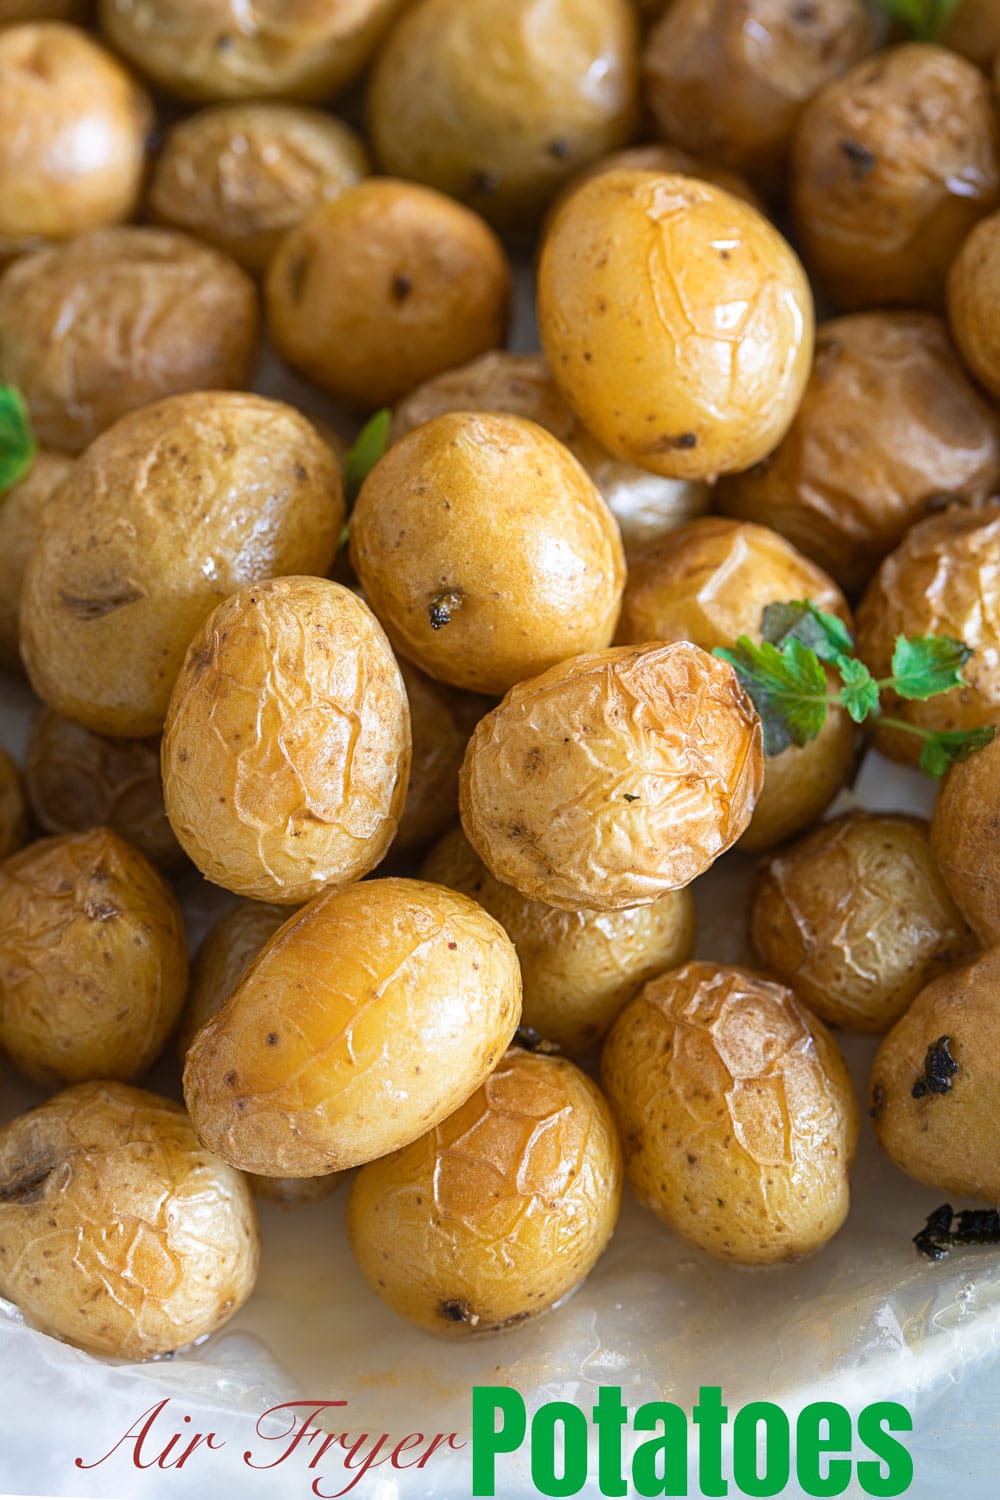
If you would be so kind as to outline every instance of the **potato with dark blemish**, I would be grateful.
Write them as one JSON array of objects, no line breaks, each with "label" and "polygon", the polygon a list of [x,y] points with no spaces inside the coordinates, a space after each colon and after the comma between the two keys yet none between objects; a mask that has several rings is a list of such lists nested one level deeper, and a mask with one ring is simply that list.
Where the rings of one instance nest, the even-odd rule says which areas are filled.
[{"label": "potato with dark blemish", "polygon": [[0,1127],[0,1293],[20,1309],[28,1323],[97,1355],[134,1360],[169,1354],[216,1330],[242,1306],[253,1290],[260,1257],[256,1216],[245,1179],[201,1146],[182,1108],[170,1100],[114,1082],[92,1082],[70,1087]]},{"label": "potato with dark blemish", "polygon": [[619,1212],[622,1173],[621,1149],[606,1101],[588,1077],[567,1060],[531,1054],[515,1047],[458,1111],[404,1149],[363,1167],[354,1180],[347,1209],[350,1246],[369,1285],[395,1312],[428,1331],[454,1337],[499,1331],[539,1314],[568,1293],[588,1275],[611,1239]]},{"label": "potato with dark blemish", "polygon": [[941,785],[931,823],[931,844],[946,887],[978,937],[988,946],[1000,944],[1000,739],[996,739],[951,769]]},{"label": "potato with dark blemish", "polygon": [[28,824],[26,803],[17,766],[4,749],[0,746],[0,860],[5,859],[21,847],[26,838]]},{"label": "potato with dark blemish", "polygon": [[27,474],[14,486],[0,494],[0,666],[17,671],[22,669],[19,647],[19,613],[23,576],[30,553],[41,530],[46,504],[72,469],[72,458],[42,449],[36,456]]}]

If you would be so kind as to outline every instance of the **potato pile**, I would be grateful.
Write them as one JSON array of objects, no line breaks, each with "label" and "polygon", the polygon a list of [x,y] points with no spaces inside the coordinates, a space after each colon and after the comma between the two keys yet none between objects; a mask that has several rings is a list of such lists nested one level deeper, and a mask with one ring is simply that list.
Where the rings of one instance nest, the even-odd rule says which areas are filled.
[{"label": "potato pile", "polygon": [[[591,1274],[615,1230],[624,1186],[690,1246],[737,1267],[785,1263],[820,1250],[845,1221],[862,1114],[835,1029],[880,1036],[869,1092],[873,1129],[892,1162],[933,1189],[991,1200],[1000,1195],[994,986],[1000,979],[1000,436],[1000,133],[993,75],[1000,30],[980,0],[959,0],[942,36],[917,39],[861,0],[354,0],[350,3],[102,0],[89,18],[66,0],[0,0],[0,708],[17,673],[38,700],[27,738],[0,749],[0,1049],[38,1101],[0,1127],[0,1290],[38,1327],[94,1353],[140,1359],[176,1351],[218,1327],[250,1297],[262,1251],[253,1195],[289,1206],[321,1200],[351,1173],[345,1235],[371,1291],[417,1326],[455,1339],[509,1328],[552,1307]],[[848,785],[872,749],[945,778],[932,820],[859,808]],[[743,963],[705,952],[694,923],[699,882],[750,866]],[[229,895],[190,964],[191,935],[207,928],[207,882]]]}]

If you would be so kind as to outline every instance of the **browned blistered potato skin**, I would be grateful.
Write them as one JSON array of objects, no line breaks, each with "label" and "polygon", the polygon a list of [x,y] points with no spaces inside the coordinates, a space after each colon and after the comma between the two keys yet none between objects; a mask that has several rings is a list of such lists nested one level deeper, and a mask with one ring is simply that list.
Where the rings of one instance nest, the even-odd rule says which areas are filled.
[{"label": "browned blistered potato skin", "polygon": [[266,278],[267,316],[276,349],[293,367],[342,400],[366,408],[390,404],[426,379],[499,345],[505,336],[511,273],[501,244],[483,220],[463,206],[427,187],[380,178],[368,180],[315,210],[282,241]]},{"label": "browned blistered potato skin", "polygon": [[177,1037],[178,1050],[183,1061],[195,1033],[222,1008],[263,946],[289,918],[289,908],[261,902],[242,900],[211,927],[201,944],[192,966],[190,987]]},{"label": "browned blistered potato skin", "polygon": [[972,928],[985,945],[1000,945],[1000,740],[995,740],[949,771],[938,794],[931,824],[931,844],[946,887]]},{"label": "browned blistered potato skin", "polygon": [[40,241],[68,239],[93,228],[130,217],[138,203],[145,160],[146,137],[153,120],[149,98],[109,53],[78,29],[54,20],[13,26],[0,30],[0,261]]},{"label": "browned blistered potato skin", "polygon": [[510,1049],[496,1070],[455,1114],[406,1148],[363,1167],[353,1182],[348,1207],[348,1235],[357,1263],[374,1291],[396,1312],[425,1330],[455,1337],[498,1331],[544,1311],[587,1277],[612,1236],[619,1211],[622,1173],[621,1149],[608,1106],[598,1088],[568,1060]]},{"label": "browned blistered potato skin", "polygon": [[947,890],[931,850],[926,822],[915,817],[854,811],[822,825],[804,839],[772,858],[761,871],[751,911],[751,939],[760,964],[793,988],[824,1022],[860,1032],[884,1032],[898,1019],[925,984],[975,952],[976,942]]},{"label": "browned blistered potato skin", "polygon": [[155,167],[147,198],[147,208],[154,221],[185,231],[228,253],[255,274],[265,270],[282,238],[320,204],[339,195],[369,174],[368,156],[359,137],[345,122],[313,109],[275,103],[217,105],[182,120],[169,131]]},{"label": "browned blistered potato skin", "polygon": [[980,382],[996,397],[1000,397],[1000,214],[992,214],[975,225],[950,266],[946,286],[947,311],[951,331],[966,364]]},{"label": "browned blistered potato skin", "polygon": [[95,1354],[136,1360],[166,1354],[214,1331],[240,1308],[253,1291],[260,1256],[256,1216],[245,1178],[201,1147],[182,1108],[170,1100],[114,1082],[91,1082],[68,1088],[0,1128],[0,1294],[16,1303],[30,1322]]},{"label": "browned blistered potato skin", "polygon": [[619,1017],[607,1039],[602,1058],[602,1081],[622,1136],[627,1176],[640,1200],[682,1236],[721,1260],[754,1266],[794,1260],[823,1246],[840,1227],[848,1211],[848,1172],[859,1134],[858,1109],[845,1063],[831,1035],[790,990],[746,969],[694,962],[651,981]]},{"label": "browned blistered potato skin", "polygon": [[671,477],[710,479],[759,461],[780,441],[793,417],[809,374],[813,333],[812,297],[801,265],[776,229],[749,205],[718,188],[689,177],[637,171],[600,173],[569,196],[553,219],[542,248],[538,285],[540,338],[557,384],[584,425],[614,454]]},{"label": "browned blistered potato skin", "polygon": [[572,1056],[582,1055],[601,1041],[620,1010],[653,975],[689,959],[695,939],[694,904],[689,890],[670,891],[651,904],[614,912],[566,911],[524,897],[492,876],[458,826],[441,838],[422,866],[421,876],[471,896],[497,919],[514,942],[521,966],[523,987],[522,1023]]},{"label": "browned blistered potato skin", "polygon": [[651,903],[670,890],[686,887],[736,841],[748,824],[763,781],[762,735],[758,716],[729,665],[684,641],[613,648],[570,660],[516,686],[474,731],[460,775],[460,813],[467,837],[494,876],[523,895],[572,912],[581,908],[606,911]]},{"label": "browned blistered potato skin", "polygon": [[581,165],[625,144],[634,132],[638,113],[638,42],[635,12],[629,0],[418,0],[393,29],[373,71],[368,100],[368,118],[375,152],[385,172],[426,183],[467,203],[499,226],[523,231],[567,178]]},{"label": "browned blistered potato skin", "polygon": [[180,1013],[189,977],[183,917],[171,890],[144,858],[109,829],[101,829],[34,842],[0,866],[0,1042],[18,1069],[40,1083],[75,1082],[99,1078],[134,1080],[157,1058]]},{"label": "browned blistered potato skin", "polygon": [[166,811],[179,842],[206,878],[244,897],[297,906],[325,889],[358,880],[378,864],[394,836],[406,794],[411,754],[410,722],[404,684],[385,634],[370,610],[351,592],[333,581],[311,577],[288,577],[243,587],[218,607],[194,636],[175,685],[164,730],[161,755]]},{"label": "browned blistered potato skin", "polygon": [[409,784],[392,851],[393,857],[422,850],[454,821],[458,812],[458,776],[468,739],[480,718],[493,706],[492,700],[478,695],[463,693],[430,678],[402,658],[399,662],[409,705],[413,746]]},{"label": "browned blistered potato skin", "polygon": [[184,1095],[200,1138],[225,1158],[249,1171],[275,1176],[314,1176],[354,1166],[405,1146],[457,1109],[493,1070],[513,1036],[522,1010],[520,973],[514,947],[498,923],[468,897],[422,881],[385,878],[326,892],[289,919],[256,959],[225,1007],[197,1033],[187,1055]]},{"label": "browned blistered potato skin", "polygon": [[882,557],[898,543],[909,526],[922,518],[930,501],[944,493],[972,499],[986,498],[1000,483],[1000,422],[994,409],[966,376],[941,318],[921,312],[882,311],[833,319],[817,328],[815,361],[803,401],[785,439],[774,452],[745,473],[724,477],[717,486],[717,504],[725,513],[774,527],[830,573],[846,589],[854,593],[867,583]]},{"label": "browned blistered potato skin", "polygon": [[792,144],[791,195],[797,238],[811,271],[843,310],[889,305],[941,307],[947,268],[972,225],[1000,202],[1000,134],[987,82],[972,64],[939,45],[909,43],[880,52],[822,90],[804,109]]},{"label": "browned blistered potato skin", "polygon": [[607,647],[613,637],[625,580],[624,552],[616,523],[592,481],[567,448],[539,425],[509,414],[456,412],[437,417],[396,442],[366,478],[351,516],[349,556],[362,586],[397,649],[427,673],[454,686],[495,696],[570,656]]},{"label": "browned blistered potato skin", "polygon": [[[942,1191],[996,1202],[1000,1197],[1000,1075],[995,1064],[1000,1041],[1000,950],[993,948],[971,964],[938,977],[923,990],[885,1038],[875,1058],[871,1079],[871,1113],[879,1144],[905,1173]],[[926,1089],[927,1050],[946,1036],[949,1056],[958,1066],[945,1093]],[[914,1085],[923,1078],[926,1091],[914,1098]]]},{"label": "browned blistered potato skin", "polygon": [[[1000,498],[980,505],[954,505],[912,527],[896,550],[884,560],[857,611],[857,651],[877,680],[889,677],[896,636],[945,636],[962,642],[974,652],[962,669],[965,685],[922,702],[901,700],[887,690],[882,695],[883,713],[931,731],[966,730],[986,724],[1000,724],[1000,605],[998,601],[997,555],[1000,548]],[[882,727],[877,734],[877,746],[891,758],[916,764],[923,743],[916,734]]]},{"label": "browned blistered potato skin", "polygon": [[288,573],[325,573],[333,559],[344,515],[340,470],[329,448],[306,418],[286,405],[249,394],[211,392],[171,397],[122,418],[81,456],[54,503],[25,573],[20,618],[22,655],[34,689],[53,709],[102,734],[140,738],[158,734],[189,640],[217,603],[244,584]]},{"label": "browned blistered potato skin", "polygon": [[27,835],[27,809],[18,771],[14,762],[4,749],[0,746],[0,860],[5,859],[21,847]]},{"label": "browned blistered potato skin", "polygon": [[20,258],[0,279],[0,382],[17,386],[25,398],[38,440],[52,448],[77,453],[124,414],[170,395],[186,391],[245,388],[250,382],[257,351],[259,312],[255,285],[233,261],[187,236],[147,227],[116,226],[93,231],[70,242]]},{"label": "browned blistered potato skin", "polygon": [[648,37],[643,56],[644,95],[661,134],[679,146],[747,174],[773,190],[781,185],[793,128],[804,104],[822,87],[861,59],[873,46],[872,25],[862,0],[821,0],[801,7],[784,0],[674,0]]},{"label": "browned blistered potato skin", "polygon": [[45,505],[72,469],[72,460],[67,456],[42,450],[37,455],[27,475],[17,484],[0,496],[0,666],[20,671],[18,616],[23,576],[31,550],[41,529]]}]

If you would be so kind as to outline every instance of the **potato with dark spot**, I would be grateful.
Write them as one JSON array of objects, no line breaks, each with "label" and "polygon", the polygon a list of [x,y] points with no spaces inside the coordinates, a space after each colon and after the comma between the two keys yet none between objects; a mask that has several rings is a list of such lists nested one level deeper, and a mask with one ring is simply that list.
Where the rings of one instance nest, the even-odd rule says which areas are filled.
[{"label": "potato with dark spot", "polygon": [[399,664],[405,687],[410,714],[413,746],[408,790],[391,852],[394,859],[421,851],[453,822],[458,814],[458,775],[468,740],[477,722],[494,704],[488,697],[458,691],[425,675],[402,658]]},{"label": "potato with dark spot", "polygon": [[0,746],[0,860],[4,860],[22,846],[27,835],[27,810],[17,766],[4,749]]},{"label": "potato with dark spot", "polygon": [[25,477],[0,495],[0,666],[19,671],[22,665],[19,650],[19,611],[23,576],[30,553],[41,530],[46,504],[72,469],[72,461],[68,456],[41,450]]},{"label": "potato with dark spot", "polygon": [[620,1207],[621,1149],[606,1101],[588,1077],[566,1059],[535,1055],[515,1047],[459,1110],[406,1148],[362,1168],[352,1186],[348,1209],[348,1233],[353,1253],[372,1290],[400,1315],[428,1331],[454,1337],[499,1331],[540,1313],[566,1295],[588,1275],[612,1236]]},{"label": "potato with dark spot", "polygon": [[986,946],[1000,945],[1000,738],[995,740],[950,769],[940,788],[931,823],[931,843],[945,885],[967,921]]}]

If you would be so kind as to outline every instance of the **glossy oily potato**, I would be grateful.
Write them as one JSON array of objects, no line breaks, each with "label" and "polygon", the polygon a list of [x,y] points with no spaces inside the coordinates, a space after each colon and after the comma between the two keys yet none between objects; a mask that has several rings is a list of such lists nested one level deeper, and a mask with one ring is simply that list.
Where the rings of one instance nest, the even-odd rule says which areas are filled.
[{"label": "glossy oily potato", "polygon": [[190,987],[177,1037],[177,1045],[182,1062],[197,1031],[223,1007],[262,948],[289,918],[289,908],[261,902],[242,900],[221,917],[209,930],[202,942],[192,965]]},{"label": "glossy oily potato", "polygon": [[946,887],[967,921],[986,946],[1000,945],[1000,749],[1000,740],[995,740],[952,768],[943,781],[934,809],[931,827],[931,844]]},{"label": "glossy oily potato", "polygon": [[14,671],[21,671],[18,621],[23,577],[29,555],[40,532],[45,508],[48,501],[72,469],[72,458],[42,449],[37,455],[26,477],[0,495],[0,665]]},{"label": "glossy oily potato", "polygon": [[598,1088],[572,1062],[511,1048],[497,1068],[455,1114],[404,1149],[361,1168],[352,1186],[348,1209],[348,1233],[353,1254],[372,1289],[396,1312],[425,1330],[454,1337],[499,1331],[540,1313],[567,1294],[588,1275],[611,1238],[619,1212],[622,1173],[621,1149],[608,1107]]},{"label": "glossy oily potato", "polygon": [[948,272],[946,294],[949,326],[965,363],[982,385],[996,398],[1000,397],[1000,239],[1000,214],[992,214],[975,225],[952,262]]},{"label": "glossy oily potato", "polygon": [[435,681],[403,659],[399,661],[409,707],[413,748],[407,794],[391,850],[393,859],[422,850],[454,821],[458,813],[458,777],[467,742],[478,720],[493,706],[489,698],[461,692]]},{"label": "glossy oily potato", "polygon": [[172,1101],[117,1083],[83,1083],[66,1089],[0,1128],[0,1294],[14,1302],[30,1323],[94,1354],[134,1360],[168,1354],[214,1331],[237,1312],[253,1291],[259,1260],[259,1239],[255,1212],[245,1178],[201,1147],[182,1108]]},{"label": "glossy oily potato", "polygon": [[744,201],[690,177],[631,171],[599,174],[569,196],[553,219],[542,247],[538,286],[540,338],[556,382],[583,424],[615,455],[671,477],[707,479],[757,463],[780,441],[792,420],[806,382],[812,352],[813,308],[808,282],[796,256],[774,227]]},{"label": "glossy oily potato", "polygon": [[659,141],[630,146],[602,157],[581,170],[566,186],[553,205],[553,211],[562,205],[568,195],[591,178],[606,172],[622,170],[648,170],[666,174],[690,176],[714,185],[744,200],[751,206],[763,212],[763,204],[744,176],[708,159],[690,153],[671,143]]},{"label": "glossy oily potato", "polygon": [[790,990],[746,969],[696,962],[652,980],[619,1017],[604,1046],[601,1077],[623,1139],[626,1175],[641,1202],[683,1237],[721,1260],[749,1266],[796,1260],[822,1247],[841,1226],[849,1208],[848,1172],[859,1133],[858,1109],[846,1065],[832,1037]]},{"label": "glossy oily potato", "polygon": [[605,911],[646,904],[689,884],[735,842],[748,824],[763,781],[761,722],[729,665],[684,641],[615,648],[574,658],[516,686],[473,733],[460,776],[460,813],[467,837],[494,876],[523,895],[572,912],[581,908]]},{"label": "glossy oily potato", "polygon": [[167,715],[161,753],[166,811],[179,842],[206,878],[244,897],[297,906],[325,889],[358,880],[378,864],[394,836],[406,793],[411,753],[410,723],[404,684],[384,633],[370,610],[342,585],[315,577],[288,577],[242,588],[219,606],[194,636],[176,682]]},{"label": "glossy oily potato", "polygon": [[521,1012],[521,981],[515,950],[499,924],[468,897],[419,881],[386,878],[327,892],[292,917],[260,954],[224,1008],[198,1032],[187,1054],[184,1096],[200,1138],[223,1157],[247,1170],[275,1176],[308,1177],[354,1166],[403,1147],[453,1113],[493,1071],[514,1034]]},{"label": "glossy oily potato", "polygon": [[28,827],[27,808],[16,764],[4,749],[0,746],[0,862],[20,848],[25,841]]}]

